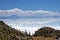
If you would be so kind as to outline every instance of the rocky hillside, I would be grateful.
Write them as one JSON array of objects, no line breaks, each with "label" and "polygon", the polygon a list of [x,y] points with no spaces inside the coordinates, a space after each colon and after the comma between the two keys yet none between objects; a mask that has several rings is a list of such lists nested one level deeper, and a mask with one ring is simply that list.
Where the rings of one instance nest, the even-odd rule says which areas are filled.
[{"label": "rocky hillside", "polygon": [[48,27],[44,27],[39,29],[35,32],[34,36],[39,36],[50,37],[57,37],[55,38],[60,37],[60,30],[56,30],[53,28]]},{"label": "rocky hillside", "polygon": [[12,28],[4,23],[3,21],[0,21],[0,40],[18,40],[18,38],[23,36],[23,33],[22,35],[21,31],[15,30],[17,29]]}]

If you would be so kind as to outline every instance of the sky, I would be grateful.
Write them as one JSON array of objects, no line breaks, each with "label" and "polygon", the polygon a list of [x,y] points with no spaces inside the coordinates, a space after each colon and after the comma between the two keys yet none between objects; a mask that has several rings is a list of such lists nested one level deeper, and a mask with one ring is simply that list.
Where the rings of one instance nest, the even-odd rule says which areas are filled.
[{"label": "sky", "polygon": [[33,33],[40,28],[43,27],[48,26],[46,27],[51,27],[57,29],[59,29],[60,31],[60,0],[0,0],[0,20],[2,20],[7,24],[13,28],[17,29],[18,30],[24,31],[27,30],[27,32],[31,32],[31,35]]}]

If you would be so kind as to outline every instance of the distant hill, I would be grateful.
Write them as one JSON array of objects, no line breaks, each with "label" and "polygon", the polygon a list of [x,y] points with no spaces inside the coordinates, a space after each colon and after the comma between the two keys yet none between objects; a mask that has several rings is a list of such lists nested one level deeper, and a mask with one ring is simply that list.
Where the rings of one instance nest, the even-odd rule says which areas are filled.
[{"label": "distant hill", "polygon": [[60,37],[60,30],[56,30],[53,28],[48,27],[45,27],[41,28],[34,32],[36,33],[32,36],[39,36],[50,37],[57,37],[55,38]]},{"label": "distant hill", "polygon": [[23,36],[22,32],[10,27],[11,26],[9,26],[2,21],[0,21],[0,40],[17,40],[19,36],[20,37],[24,37]]}]

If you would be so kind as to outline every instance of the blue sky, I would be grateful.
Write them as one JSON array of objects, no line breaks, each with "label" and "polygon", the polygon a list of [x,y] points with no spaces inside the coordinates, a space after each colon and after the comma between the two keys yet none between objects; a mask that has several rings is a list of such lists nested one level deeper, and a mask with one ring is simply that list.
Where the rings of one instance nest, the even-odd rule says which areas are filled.
[{"label": "blue sky", "polygon": [[44,10],[55,11],[59,11],[60,13],[60,8],[59,10],[60,4],[60,0],[0,0],[0,9],[6,9],[19,8],[25,10],[41,10],[39,9]]},{"label": "blue sky", "polygon": [[[25,29],[29,32],[29,30],[32,34],[33,33],[40,28],[45,26],[52,27],[56,29],[59,29],[60,31],[60,0],[0,0],[0,20],[2,20],[7,24],[14,28],[16,28],[16,29],[24,31]],[[24,29],[24,30],[23,30],[23,29]]]}]

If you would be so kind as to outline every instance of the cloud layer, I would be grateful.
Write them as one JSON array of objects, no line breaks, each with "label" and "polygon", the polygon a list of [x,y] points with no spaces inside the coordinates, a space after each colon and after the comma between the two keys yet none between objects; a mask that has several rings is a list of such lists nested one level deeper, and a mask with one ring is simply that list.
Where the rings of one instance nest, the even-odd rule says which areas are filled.
[{"label": "cloud layer", "polygon": [[60,18],[45,18],[43,19],[18,19],[14,20],[10,19],[3,19],[5,23],[12,27],[13,28],[23,31],[27,30],[29,32],[30,30],[31,34],[33,33],[40,28],[45,26],[50,27],[52,27],[56,29],[60,29],[59,25],[60,27]]},{"label": "cloud layer", "polygon": [[36,10],[34,11],[30,10],[26,11],[16,8],[12,9],[6,10],[0,10],[0,16],[3,16],[3,18],[6,17],[4,18],[9,17],[10,18],[11,16],[18,17],[22,18],[20,17],[25,18],[36,18],[47,17],[51,17],[51,18],[55,17],[59,18],[60,17],[60,13],[56,12],[49,11],[41,10]]},{"label": "cloud layer", "polygon": [[[59,28],[60,24],[60,13],[58,12],[49,11],[41,10],[33,10],[35,11],[30,10],[26,10],[26,11],[16,8],[12,9],[6,10],[0,10],[0,20],[1,20],[5,21],[6,24],[11,25],[11,27],[15,28],[19,30],[19,29],[23,31],[24,31],[26,29],[29,33],[29,30],[32,34],[33,33],[38,29],[41,27],[46,26],[55,27],[53,28],[59,29],[60,27]],[[13,19],[15,20],[12,20]],[[33,30],[33,28],[34,28],[34,29]],[[23,29],[24,29],[24,30],[23,30]]]}]

